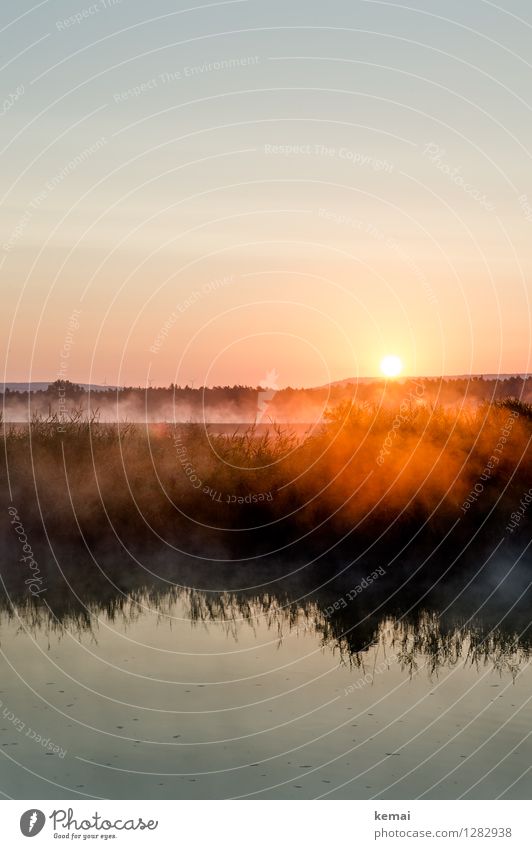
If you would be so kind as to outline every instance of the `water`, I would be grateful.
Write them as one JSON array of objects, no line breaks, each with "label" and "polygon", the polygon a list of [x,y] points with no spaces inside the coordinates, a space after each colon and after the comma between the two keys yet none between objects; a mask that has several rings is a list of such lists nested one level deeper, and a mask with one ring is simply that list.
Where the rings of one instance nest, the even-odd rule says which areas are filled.
[{"label": "water", "polygon": [[0,690],[0,788],[13,798],[496,798],[528,798],[532,790],[530,759],[532,683],[526,627],[528,605],[520,612],[505,599],[489,609],[476,599],[470,611],[458,607],[454,589],[445,599],[442,591],[414,609],[408,598],[391,605],[389,588],[376,584],[331,612],[341,594],[338,587],[316,592],[301,580],[254,589],[220,592],[183,590],[153,581],[138,587],[104,589],[98,602],[86,591],[85,606],[58,592],[37,607],[12,596],[0,616],[1,667]]}]

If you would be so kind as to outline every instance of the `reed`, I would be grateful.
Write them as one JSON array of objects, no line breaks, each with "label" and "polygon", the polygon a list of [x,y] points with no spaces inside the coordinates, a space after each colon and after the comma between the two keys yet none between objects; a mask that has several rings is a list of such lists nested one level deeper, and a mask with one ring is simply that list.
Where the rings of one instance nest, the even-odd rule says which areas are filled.
[{"label": "reed", "polygon": [[[470,534],[490,515],[488,532],[502,533],[513,509],[530,487],[530,444],[532,436],[532,406],[513,399],[471,407],[435,407],[409,398],[397,408],[344,404],[329,411],[322,425],[300,438],[289,428],[273,424],[265,431],[256,427],[225,434],[199,424],[142,425],[129,422],[111,424],[100,421],[96,413],[89,420],[78,410],[65,421],[35,416],[27,426],[3,423],[0,430],[2,489],[5,502],[10,485],[13,504],[22,505],[28,526],[78,540],[81,534],[91,543],[113,535],[148,546],[157,539],[178,547],[221,545],[232,555],[237,541],[242,555],[270,543],[284,545],[306,537],[311,547],[349,534],[351,539],[368,539],[383,533],[406,537],[422,526],[437,537],[458,519]],[[518,533],[528,527],[529,516],[525,514]]]}]

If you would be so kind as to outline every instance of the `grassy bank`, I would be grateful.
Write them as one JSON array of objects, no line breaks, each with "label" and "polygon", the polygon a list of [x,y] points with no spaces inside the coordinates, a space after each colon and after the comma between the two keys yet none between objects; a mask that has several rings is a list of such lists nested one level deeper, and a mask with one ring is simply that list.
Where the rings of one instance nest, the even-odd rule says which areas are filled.
[{"label": "grassy bank", "polygon": [[[5,508],[15,505],[28,532],[60,541],[79,541],[82,534],[91,547],[117,537],[127,545],[167,545],[201,554],[241,558],[287,545],[318,552],[346,537],[352,545],[381,539],[384,544],[408,542],[420,528],[433,539],[442,538],[456,522],[464,539],[480,530],[487,537],[525,534],[530,522],[523,499],[530,487],[530,446],[532,419],[531,406],[510,400],[473,409],[432,409],[411,395],[395,409],[343,406],[329,413],[326,423],[300,439],[287,428],[274,428],[259,436],[254,429],[232,435],[212,434],[201,425],[111,425],[74,417],[67,423],[36,417],[28,429],[4,424],[2,431],[2,496]],[[520,504],[523,514],[513,529],[509,527]]]}]

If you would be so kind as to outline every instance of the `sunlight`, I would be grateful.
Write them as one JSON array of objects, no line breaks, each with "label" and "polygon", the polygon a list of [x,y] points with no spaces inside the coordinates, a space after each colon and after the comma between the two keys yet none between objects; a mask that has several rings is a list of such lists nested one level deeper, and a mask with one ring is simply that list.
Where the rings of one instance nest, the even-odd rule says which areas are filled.
[{"label": "sunlight", "polygon": [[397,377],[402,372],[402,361],[397,355],[388,355],[382,359],[380,366],[382,372],[386,377],[391,378]]}]

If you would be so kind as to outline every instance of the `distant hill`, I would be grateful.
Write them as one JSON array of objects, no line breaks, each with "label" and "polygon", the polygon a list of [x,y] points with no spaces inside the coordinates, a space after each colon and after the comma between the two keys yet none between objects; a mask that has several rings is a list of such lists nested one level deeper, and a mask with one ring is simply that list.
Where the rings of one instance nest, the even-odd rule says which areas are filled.
[{"label": "distant hill", "polygon": [[[49,382],[29,382],[24,383],[20,382],[12,382],[0,383],[0,393],[4,393],[6,389],[13,392],[33,392],[46,391],[55,381],[51,381]],[[114,386],[91,384],[82,384],[75,384],[87,391],[98,391],[115,390],[119,387]]]},{"label": "distant hill", "polygon": [[[531,376],[526,373],[501,373],[499,374],[466,374],[437,376],[437,375],[402,376],[393,379],[394,382],[403,383],[413,380],[437,380],[439,379],[447,381],[460,380],[472,380],[477,378],[481,378],[485,380],[504,380],[516,378],[520,378],[524,380]],[[323,388],[323,386],[346,386],[354,384],[366,384],[376,382],[381,382],[385,379],[383,375],[372,377],[353,377],[325,384],[319,388]]]}]

